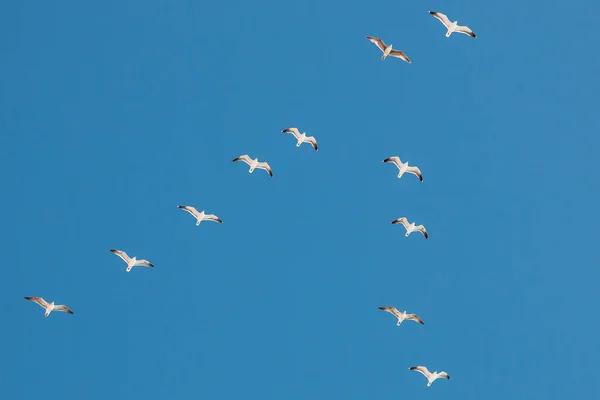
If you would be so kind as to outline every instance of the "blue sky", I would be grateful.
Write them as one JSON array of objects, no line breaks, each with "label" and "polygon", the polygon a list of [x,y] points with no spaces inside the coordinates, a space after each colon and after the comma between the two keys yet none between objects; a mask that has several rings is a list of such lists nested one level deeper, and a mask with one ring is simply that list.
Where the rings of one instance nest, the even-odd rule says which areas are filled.
[{"label": "blue sky", "polygon": [[[4,3],[0,8],[0,134],[1,234],[4,253],[0,295],[5,309],[0,338],[0,392],[5,399],[209,398],[214,399],[348,399],[411,398],[476,399],[598,397],[600,390],[588,380],[600,360],[597,285],[600,276],[594,228],[599,224],[598,105],[600,57],[594,50],[596,1],[493,3],[476,1],[378,2],[378,8],[364,2],[305,1],[107,1],[97,4],[77,1]],[[474,29],[478,39],[456,34],[446,39],[444,27],[426,11],[441,11]],[[424,183],[409,175],[397,180],[397,169],[380,161],[394,154],[422,168]],[[375,35],[407,53],[413,64],[390,58],[381,62],[381,52],[364,38]],[[150,260],[157,268],[125,271],[126,265],[108,251],[113,247]],[[22,296],[39,296],[70,306],[76,314],[53,313],[49,317]],[[419,314],[426,326],[406,322],[398,329],[392,316],[376,309],[385,304]],[[175,207],[183,203],[219,215],[225,223],[194,225],[193,217]],[[271,163],[275,178],[230,161],[244,152]],[[407,370],[414,364],[448,372],[452,378],[427,388],[424,376]],[[318,138],[319,153],[279,132],[292,125]],[[428,241],[389,223],[401,215],[428,227]]]}]

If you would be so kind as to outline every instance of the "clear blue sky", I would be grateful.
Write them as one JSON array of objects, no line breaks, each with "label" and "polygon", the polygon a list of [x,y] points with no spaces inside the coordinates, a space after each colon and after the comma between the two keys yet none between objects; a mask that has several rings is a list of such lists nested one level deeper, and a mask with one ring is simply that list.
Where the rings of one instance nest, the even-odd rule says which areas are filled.
[{"label": "clear blue sky", "polygon": [[[479,1],[384,1],[376,3],[313,0],[291,1],[105,1],[97,3],[70,1],[7,1],[0,6],[0,225],[3,253],[0,297],[4,306],[0,343],[0,396],[4,399],[361,399],[413,398],[418,399],[599,398],[600,390],[593,383],[600,356],[598,283],[600,276],[596,227],[600,224],[598,171],[600,66],[594,17],[600,6],[593,1],[488,3]],[[448,40],[442,25],[427,10],[441,11],[474,29],[477,39],[454,33]],[[394,154],[422,168],[424,183],[411,175],[396,180],[397,169],[380,161]],[[364,37],[377,36],[409,54],[412,64],[391,58],[381,62],[381,52]],[[108,251],[113,247],[150,260],[157,268],[125,272],[126,264]],[[408,322],[397,328],[393,317],[376,309],[385,304],[419,314],[426,326]],[[39,296],[70,306],[76,314],[53,313],[46,319],[41,308],[22,297]],[[222,217],[224,224],[204,223],[197,228],[191,216],[175,207],[190,204]],[[452,378],[427,388],[425,377],[407,369],[414,364],[448,372]],[[319,153],[279,132],[293,125],[318,138]],[[230,161],[243,153],[269,161],[276,177]],[[429,241],[389,223],[400,215],[427,226]]]}]

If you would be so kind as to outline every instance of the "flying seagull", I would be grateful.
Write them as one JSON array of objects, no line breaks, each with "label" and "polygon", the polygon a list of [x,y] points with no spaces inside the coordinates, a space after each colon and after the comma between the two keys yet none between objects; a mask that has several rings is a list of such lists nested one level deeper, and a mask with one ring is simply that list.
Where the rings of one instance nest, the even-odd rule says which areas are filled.
[{"label": "flying seagull", "polygon": [[148,261],[144,259],[142,259],[138,260],[135,256],[133,258],[129,257],[127,253],[123,251],[111,249],[110,251],[121,258],[122,259],[127,263],[127,267],[126,272],[130,272],[132,267],[136,266],[153,267],[155,266]]},{"label": "flying seagull", "polygon": [[205,212],[203,209],[200,213],[195,207],[191,206],[185,206],[179,205],[178,208],[188,212],[196,218],[196,226],[200,225],[201,221],[206,220],[222,223],[223,221],[215,215],[213,214],[205,214]]},{"label": "flying seagull", "polygon": [[428,235],[426,230],[424,226],[422,225],[417,225],[416,227],[414,222],[409,224],[407,218],[403,217],[401,217],[391,222],[391,224],[396,224],[400,223],[405,227],[407,231],[405,235],[407,237],[414,231],[419,231],[423,234],[426,239],[428,239]]},{"label": "flying seagull", "polygon": [[57,305],[56,306],[54,302],[48,303],[43,298],[39,297],[23,297],[27,300],[32,301],[38,304],[45,309],[45,317],[48,317],[52,311],[59,311],[66,312],[70,314],[74,314],[74,312],[65,305]]},{"label": "flying seagull", "polygon": [[439,12],[435,12],[429,11],[429,13],[442,22],[447,29],[446,37],[450,37],[450,35],[454,32],[462,33],[470,36],[476,38],[477,36],[471,29],[466,26],[461,26],[457,24],[458,21],[451,22],[445,14]]},{"label": "flying seagull", "polygon": [[379,38],[374,37],[370,36],[365,36],[368,40],[377,45],[377,46],[383,53],[381,60],[385,60],[388,55],[394,57],[399,58],[405,61],[410,64],[412,62],[407,55],[403,52],[399,50],[392,50],[392,44],[387,45]]},{"label": "flying seagull", "polygon": [[398,320],[396,326],[400,326],[403,321],[406,320],[412,320],[417,322],[422,325],[424,325],[424,322],[415,314],[407,314],[406,311],[400,312],[396,307],[384,306],[383,307],[379,307],[379,309],[390,313],[395,316]]},{"label": "flying seagull", "polygon": [[419,168],[414,166],[408,166],[408,162],[404,163],[401,160],[398,156],[394,156],[385,159],[381,162],[391,162],[395,164],[399,169],[398,178],[401,178],[404,173],[407,172],[415,175],[419,178],[422,183],[423,181],[423,177]]},{"label": "flying seagull", "polygon": [[428,382],[427,386],[429,387],[435,380],[439,378],[450,379],[450,377],[447,373],[443,371],[439,373],[436,371],[432,373],[425,367],[423,366],[413,366],[415,367],[410,367],[409,370],[417,371],[421,373],[428,379]]},{"label": "flying seagull", "polygon": [[258,158],[252,159],[247,155],[242,155],[232,160],[232,162],[240,161],[244,162],[250,166],[249,173],[253,172],[255,168],[263,169],[267,171],[271,177],[273,177],[273,173],[271,169],[271,168],[267,162],[260,162],[259,163]]},{"label": "flying seagull", "polygon": [[297,147],[298,147],[303,143],[310,143],[316,151],[318,151],[318,147],[316,139],[312,136],[307,136],[305,132],[301,134],[300,133],[298,129],[294,127],[293,127],[282,130],[282,133],[291,133],[297,140],[296,148]]}]

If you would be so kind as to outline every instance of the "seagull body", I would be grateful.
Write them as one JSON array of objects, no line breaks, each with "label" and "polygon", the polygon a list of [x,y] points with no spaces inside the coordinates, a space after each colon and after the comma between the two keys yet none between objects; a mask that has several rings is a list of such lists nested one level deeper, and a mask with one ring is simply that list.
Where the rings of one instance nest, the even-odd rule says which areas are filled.
[{"label": "seagull body", "polygon": [[304,133],[300,133],[298,129],[294,127],[290,128],[289,128],[282,130],[282,133],[291,133],[297,140],[296,148],[297,147],[298,147],[303,143],[310,143],[316,151],[318,151],[318,147],[316,139],[312,136],[307,136],[305,132]]},{"label": "seagull body", "polygon": [[266,162],[260,162],[259,163],[258,158],[252,159],[247,155],[242,155],[232,160],[232,162],[240,161],[244,162],[250,166],[249,173],[253,172],[255,168],[262,169],[266,170],[269,174],[272,178],[273,177],[273,173],[268,163]]},{"label": "seagull body", "polygon": [[476,38],[477,36],[471,29],[466,26],[461,26],[457,24],[458,21],[451,22],[445,14],[439,12],[435,12],[429,11],[429,13],[442,22],[447,29],[446,37],[450,37],[450,35],[454,32],[462,33],[470,36]]},{"label": "seagull body", "polygon": [[23,297],[27,300],[32,301],[36,303],[45,309],[45,317],[48,317],[52,311],[59,311],[66,312],[70,314],[74,314],[74,312],[64,305],[57,305],[53,302],[49,303],[44,300],[43,298],[39,297]]},{"label": "seagull body", "polygon": [[395,156],[384,159],[382,162],[391,162],[395,164],[399,169],[398,178],[401,178],[404,173],[407,172],[415,175],[419,178],[422,183],[423,181],[423,177],[419,168],[414,166],[409,166],[408,162],[403,163],[399,157]]},{"label": "seagull body", "polygon": [[398,320],[397,322],[397,326],[400,326],[403,321],[406,320],[412,320],[417,322],[422,325],[424,325],[424,322],[415,314],[407,314],[405,309],[402,313],[396,307],[384,306],[383,307],[379,307],[379,309],[390,313],[395,316]]},{"label": "seagull body", "polygon": [[391,224],[396,224],[400,223],[405,227],[407,232],[406,232],[405,236],[408,237],[413,231],[417,231],[421,232],[426,239],[428,239],[428,235],[426,230],[424,226],[422,225],[415,225],[415,223],[408,223],[408,222],[407,218],[403,217],[401,217],[391,222]]},{"label": "seagull body", "polygon": [[381,60],[385,60],[388,55],[394,57],[399,58],[405,61],[410,64],[412,62],[409,58],[403,51],[397,50],[392,49],[392,44],[387,45],[379,38],[374,37],[370,36],[366,36],[366,38],[377,46],[383,53]]},{"label": "seagull body", "polygon": [[178,208],[188,212],[196,218],[196,226],[200,225],[200,223],[204,220],[214,221],[215,222],[222,223],[223,221],[215,215],[213,214],[205,214],[205,212],[203,209],[200,213],[195,207],[191,206],[185,206],[179,205]]},{"label": "seagull body", "polygon": [[139,260],[135,257],[129,257],[125,251],[111,249],[110,251],[122,259],[127,263],[127,267],[126,272],[130,272],[134,266],[155,267],[150,262],[144,259]]},{"label": "seagull body", "polygon": [[426,367],[422,366],[413,366],[415,367],[410,367],[409,370],[412,370],[417,371],[423,374],[428,380],[428,382],[427,386],[429,387],[435,380],[439,378],[450,379],[450,377],[447,373],[443,371],[438,373],[437,371],[431,373]]}]

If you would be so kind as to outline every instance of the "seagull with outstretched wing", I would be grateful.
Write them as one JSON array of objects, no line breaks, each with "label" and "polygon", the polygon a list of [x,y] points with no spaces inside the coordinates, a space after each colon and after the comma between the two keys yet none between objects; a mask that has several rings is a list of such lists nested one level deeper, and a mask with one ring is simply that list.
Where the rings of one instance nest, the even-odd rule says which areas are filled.
[{"label": "seagull with outstretched wing", "polygon": [[24,297],[25,299],[36,303],[45,309],[45,317],[48,317],[52,311],[58,311],[65,312],[71,314],[75,314],[71,309],[64,305],[57,305],[53,302],[49,303],[41,297]]},{"label": "seagull with outstretched wing", "polygon": [[410,64],[412,62],[409,58],[403,51],[397,50],[392,49],[392,44],[388,45],[385,44],[384,41],[379,38],[370,36],[366,36],[366,38],[377,46],[383,53],[381,60],[385,60],[388,55],[394,57],[399,58]]}]

